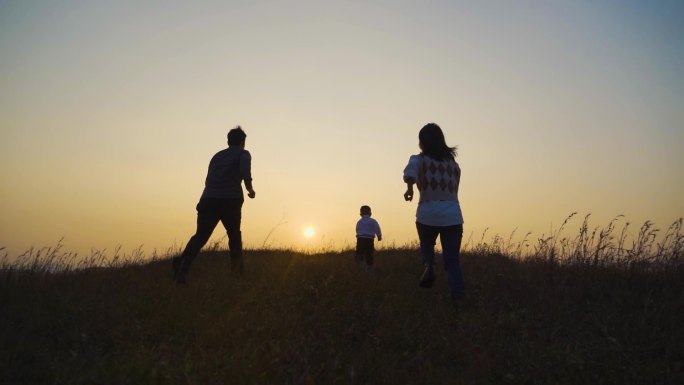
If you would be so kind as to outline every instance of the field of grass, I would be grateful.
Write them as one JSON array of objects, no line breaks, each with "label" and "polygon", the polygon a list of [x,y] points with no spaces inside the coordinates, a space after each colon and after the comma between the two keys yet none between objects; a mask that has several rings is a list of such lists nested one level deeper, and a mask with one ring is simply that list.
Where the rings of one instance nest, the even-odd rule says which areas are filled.
[{"label": "field of grass", "polygon": [[169,259],[50,272],[41,261],[0,269],[0,384],[510,384],[684,384],[684,256],[678,227],[668,245],[636,254],[637,242],[620,252],[618,238],[597,245],[598,236],[589,244],[590,231],[564,242],[562,237],[540,238],[526,257],[513,255],[522,248],[494,241],[470,247],[462,256],[467,299],[460,310],[452,307],[443,272],[432,289],[419,289],[417,283],[421,270],[417,249],[399,248],[377,252],[375,273],[368,274],[354,264],[352,251],[305,253],[283,250],[246,250],[244,276],[233,276],[225,252],[210,249],[197,258],[185,287],[172,284]]}]

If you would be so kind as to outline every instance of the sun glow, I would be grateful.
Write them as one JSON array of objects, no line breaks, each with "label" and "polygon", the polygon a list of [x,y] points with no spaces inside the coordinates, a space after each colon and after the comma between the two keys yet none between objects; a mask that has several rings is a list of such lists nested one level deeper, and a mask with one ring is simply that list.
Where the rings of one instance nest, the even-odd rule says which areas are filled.
[{"label": "sun glow", "polygon": [[312,227],[308,227],[303,230],[303,233],[306,238],[309,238],[313,237],[315,233],[315,229]]}]

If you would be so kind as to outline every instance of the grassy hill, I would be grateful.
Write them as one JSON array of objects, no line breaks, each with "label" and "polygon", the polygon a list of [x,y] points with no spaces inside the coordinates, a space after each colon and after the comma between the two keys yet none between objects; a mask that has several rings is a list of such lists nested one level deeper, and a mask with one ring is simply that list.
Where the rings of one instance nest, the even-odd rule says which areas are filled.
[{"label": "grassy hill", "polygon": [[0,279],[0,383],[13,384],[519,384],[591,384],[684,383],[684,272],[681,263],[662,268],[638,264],[559,263],[552,258],[513,258],[482,249],[461,256],[468,298],[461,309],[452,308],[442,270],[433,289],[418,289],[417,282],[421,270],[417,251],[412,249],[383,250],[376,255],[376,271],[370,275],[354,265],[352,252],[310,254],[268,250],[246,252],[246,273],[241,277],[232,276],[226,256],[217,250],[199,255],[185,287],[171,284],[170,261],[54,273],[3,270]]}]

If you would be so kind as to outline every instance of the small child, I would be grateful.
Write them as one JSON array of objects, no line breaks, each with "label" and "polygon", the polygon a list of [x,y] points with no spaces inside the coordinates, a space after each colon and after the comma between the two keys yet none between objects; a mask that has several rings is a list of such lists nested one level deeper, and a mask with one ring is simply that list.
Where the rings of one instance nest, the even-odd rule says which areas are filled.
[{"label": "small child", "polygon": [[356,252],[356,262],[361,265],[365,259],[366,265],[366,270],[369,272],[373,271],[374,238],[377,234],[378,241],[382,241],[382,235],[380,227],[377,221],[371,217],[371,208],[364,204],[360,209],[360,214],[362,218],[356,223],[356,235],[357,239]]}]

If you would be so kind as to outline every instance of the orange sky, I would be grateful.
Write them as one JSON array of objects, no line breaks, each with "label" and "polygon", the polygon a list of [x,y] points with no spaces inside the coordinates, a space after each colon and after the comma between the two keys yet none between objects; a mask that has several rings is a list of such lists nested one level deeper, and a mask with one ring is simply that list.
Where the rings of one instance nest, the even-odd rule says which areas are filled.
[{"label": "orange sky", "polygon": [[[597,5],[592,2],[525,3],[497,2],[462,4],[440,1],[421,6],[407,2],[164,2],[164,7],[134,2],[92,4],[88,2],[0,2],[0,244],[13,256],[32,246],[51,246],[64,236],[65,248],[87,254],[91,248],[161,249],[184,244],[194,231],[195,205],[202,191],[209,158],[224,147],[227,130],[240,123],[248,134],[247,147],[252,153],[256,198],[243,206],[243,232],[247,246],[261,246],[272,229],[267,246],[340,247],[353,243],[359,205],[369,204],[384,230],[386,243],[415,242],[414,203],[404,203],[401,173],[410,155],[418,152],[416,135],[423,124],[434,121],[443,127],[449,145],[459,145],[459,161],[463,171],[460,194],[467,234],[524,232],[546,233],[572,212],[592,213],[597,226],[622,213],[636,225],[649,218],[662,228],[684,215],[684,153],[683,6],[658,2]],[[311,239],[302,235],[308,225],[317,231]]]}]

